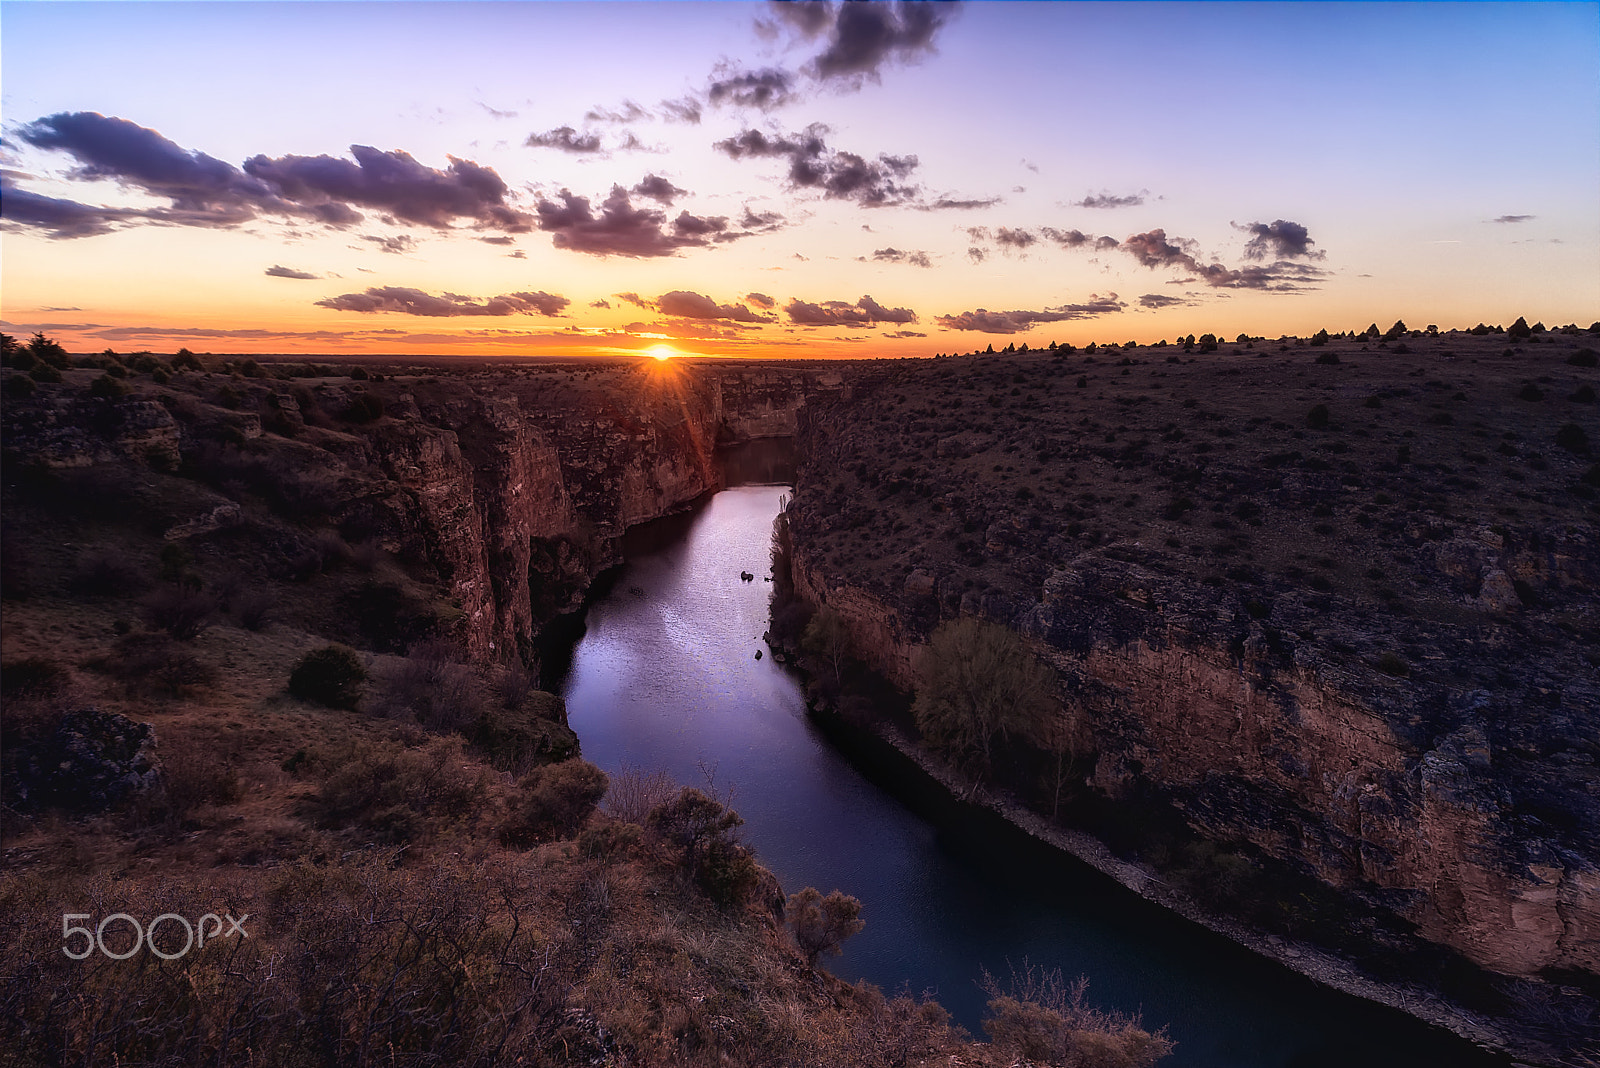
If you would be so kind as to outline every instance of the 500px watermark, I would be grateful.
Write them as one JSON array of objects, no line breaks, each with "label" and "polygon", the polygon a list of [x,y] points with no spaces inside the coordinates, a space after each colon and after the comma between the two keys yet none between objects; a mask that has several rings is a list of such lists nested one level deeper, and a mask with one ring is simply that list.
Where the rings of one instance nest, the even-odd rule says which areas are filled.
[{"label": "500px watermark", "polygon": [[[84,960],[97,949],[110,959],[121,960],[130,958],[146,947],[158,957],[168,960],[180,959],[192,949],[202,949],[208,940],[234,937],[249,938],[243,924],[250,917],[247,913],[237,919],[228,914],[220,917],[213,913],[204,914],[194,925],[181,915],[170,913],[157,916],[145,926],[129,913],[114,913],[103,918],[96,927],[74,926],[74,920],[92,920],[92,914],[63,914],[63,953],[73,960]],[[131,928],[133,938],[132,947],[116,951],[107,947],[106,936],[108,925],[123,924]],[[175,942],[177,929],[181,928],[186,938],[181,948],[171,952],[172,945],[158,945],[156,939],[157,928],[166,924],[172,935],[163,937],[162,943]],[[74,940],[82,936],[82,950],[75,953]],[[122,943],[123,938],[114,938],[114,944]],[[119,932],[121,927],[112,927],[113,934]],[[229,926],[224,933],[224,922]]]}]

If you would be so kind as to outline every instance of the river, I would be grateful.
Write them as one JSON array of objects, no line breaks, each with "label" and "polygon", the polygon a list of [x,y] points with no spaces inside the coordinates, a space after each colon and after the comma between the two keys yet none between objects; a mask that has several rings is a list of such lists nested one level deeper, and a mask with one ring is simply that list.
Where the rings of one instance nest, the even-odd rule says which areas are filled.
[{"label": "river", "polygon": [[1089,1000],[1104,1008],[1141,1015],[1147,1027],[1166,1026],[1178,1049],[1163,1065],[1173,1068],[1426,1068],[1506,1064],[1407,1016],[1324,988],[1143,901],[1094,870],[898,776],[868,778],[831,745],[808,716],[798,681],[760,642],[768,621],[770,533],[790,474],[780,448],[759,442],[728,456],[728,488],[702,500],[691,510],[630,531],[623,564],[598,583],[570,660],[552,668],[586,757],[610,773],[626,765],[665,770],[683,784],[703,785],[709,775],[745,819],[745,839],[790,892],[807,885],[842,890],[861,899],[866,926],[827,967],[847,980],[866,979],[889,991],[930,992],[964,1025],[981,1037],[983,967],[1002,976],[1025,961],[1090,978]]}]

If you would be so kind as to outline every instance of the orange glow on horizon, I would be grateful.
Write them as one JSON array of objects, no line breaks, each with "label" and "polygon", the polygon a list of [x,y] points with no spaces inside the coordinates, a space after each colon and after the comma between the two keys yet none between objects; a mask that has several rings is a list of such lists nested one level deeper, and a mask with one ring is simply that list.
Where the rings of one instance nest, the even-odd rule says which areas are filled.
[{"label": "orange glow on horizon", "polygon": [[677,351],[668,345],[662,344],[658,344],[645,351],[657,361],[666,361],[678,355]]}]

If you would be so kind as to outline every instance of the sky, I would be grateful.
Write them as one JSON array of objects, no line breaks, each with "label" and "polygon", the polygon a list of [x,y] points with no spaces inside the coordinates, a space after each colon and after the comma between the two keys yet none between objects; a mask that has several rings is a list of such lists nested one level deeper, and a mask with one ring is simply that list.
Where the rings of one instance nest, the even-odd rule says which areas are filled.
[{"label": "sky", "polygon": [[41,330],[73,350],[327,354],[668,354],[762,357],[902,357],[1028,344],[1152,341],[1195,333],[1266,336],[1385,327],[1600,320],[1600,4],[565,2],[311,3],[0,2],[0,329],[19,337]]}]

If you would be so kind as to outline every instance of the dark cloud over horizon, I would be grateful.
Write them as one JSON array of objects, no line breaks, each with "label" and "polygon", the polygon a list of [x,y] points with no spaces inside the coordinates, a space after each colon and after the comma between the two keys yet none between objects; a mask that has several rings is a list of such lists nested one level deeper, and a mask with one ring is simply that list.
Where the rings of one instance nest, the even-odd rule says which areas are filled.
[{"label": "dark cloud over horizon", "polygon": [[982,308],[953,315],[936,316],[937,324],[948,329],[999,334],[1009,334],[1027,331],[1037,324],[1093,318],[1123,310],[1126,306],[1114,292],[1103,296],[1092,294],[1086,303],[1065,305],[1039,310],[990,311]]},{"label": "dark cloud over horizon", "polygon": [[293,269],[279,265],[273,265],[264,271],[265,276],[299,280],[318,280],[322,276],[312,273]]},{"label": "dark cloud over horizon", "polygon": [[615,185],[596,213],[588,198],[576,196],[564,188],[557,195],[558,201],[541,197],[535,207],[540,229],[551,233],[554,247],[598,255],[616,255],[640,258],[672,255],[683,248],[708,246],[714,240],[724,240],[746,235],[729,229],[726,217],[698,217],[684,211],[669,223],[665,211],[635,206],[623,186]]},{"label": "dark cloud over horizon", "polygon": [[507,186],[492,169],[451,156],[447,169],[428,168],[403,151],[385,152],[370,146],[351,145],[354,161],[326,156],[251,157],[239,168],[198,151],[184,149],[150,128],[92,112],[54,114],[23,126],[17,135],[31,146],[70,154],[79,164],[68,176],[81,181],[111,180],[171,202],[161,208],[103,208],[7,189],[3,214],[11,223],[39,227],[58,237],[90,236],[115,229],[115,223],[140,222],[220,228],[237,226],[265,214],[306,219],[345,229],[365,218],[357,208],[373,209],[394,220],[446,230],[461,220],[473,226],[518,234],[532,228],[531,218],[506,204]]},{"label": "dark cloud over horizon", "polygon": [[370,287],[364,293],[348,293],[315,302],[317,306],[338,310],[364,313],[391,312],[424,317],[484,316],[506,316],[516,314],[535,314],[556,317],[571,303],[567,298],[539,291],[504,294],[489,298],[481,304],[470,297],[448,293],[436,296],[411,287]]},{"label": "dark cloud over horizon", "polygon": [[865,207],[896,205],[914,200],[920,194],[920,186],[903,181],[918,165],[917,157],[880,154],[874,162],[857,154],[828,148],[823,138],[830,131],[824,126],[813,124],[802,133],[768,135],[759,130],[748,129],[735,136],[715,143],[714,147],[736,160],[747,158],[781,158],[789,161],[787,180],[794,189],[818,189],[826,198],[851,200]]},{"label": "dark cloud over horizon", "polygon": [[1496,223],[1520,223],[1534,219],[1536,216],[1529,214],[1509,214],[1497,217],[1492,221]]},{"label": "dark cloud over horizon", "polygon": [[886,308],[867,295],[852,303],[835,300],[811,303],[794,298],[783,309],[793,324],[803,326],[867,326],[882,322],[905,324],[918,322],[915,313],[907,308]]},{"label": "dark cloud over horizon", "polygon": [[700,320],[718,320],[752,324],[777,322],[777,316],[759,314],[740,304],[717,304],[712,298],[691,292],[679,290],[663,294],[655,304],[661,314],[671,317]]}]

